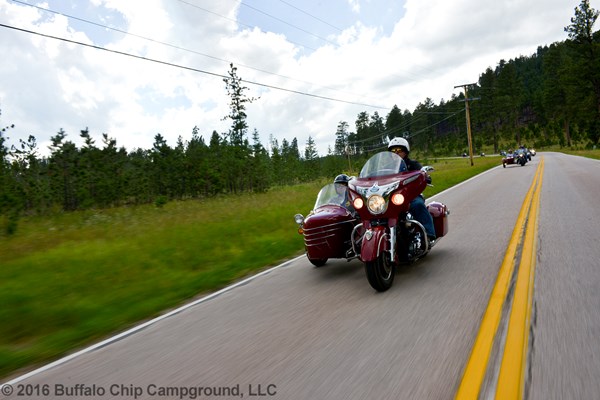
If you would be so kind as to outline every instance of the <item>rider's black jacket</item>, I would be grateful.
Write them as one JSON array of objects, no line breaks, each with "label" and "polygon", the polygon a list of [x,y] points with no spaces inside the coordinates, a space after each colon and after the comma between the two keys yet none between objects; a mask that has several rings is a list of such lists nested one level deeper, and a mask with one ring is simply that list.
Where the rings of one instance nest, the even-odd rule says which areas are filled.
[{"label": "rider's black jacket", "polygon": [[418,161],[409,159],[408,156],[404,159],[404,160],[406,164],[408,172],[409,171],[421,170],[422,166]]},{"label": "rider's black jacket", "polygon": [[[404,160],[406,164],[408,172],[409,171],[421,170],[422,166],[418,161],[409,159],[408,155]],[[431,185],[431,178],[428,174],[427,177],[427,183]]]}]

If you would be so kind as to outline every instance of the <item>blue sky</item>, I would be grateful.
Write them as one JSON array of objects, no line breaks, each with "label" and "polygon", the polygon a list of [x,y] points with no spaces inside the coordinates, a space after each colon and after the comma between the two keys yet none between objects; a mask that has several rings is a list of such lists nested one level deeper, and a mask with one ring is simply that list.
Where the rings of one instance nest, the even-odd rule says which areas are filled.
[{"label": "blue sky", "polygon": [[359,21],[364,25],[376,28],[384,35],[389,35],[398,19],[403,15],[403,1],[373,0],[366,2],[339,0],[311,0],[301,1],[246,0],[241,2],[238,15],[238,21],[246,26],[257,26],[264,30],[284,34],[288,40],[302,46],[305,52],[310,53],[315,49],[327,44],[336,44],[334,37],[352,26]]},{"label": "blue sky", "polygon": [[[394,105],[411,111],[429,97],[435,104],[459,93],[456,85],[478,81],[479,75],[500,61],[534,53],[538,47],[567,39],[563,28],[568,25],[580,0],[513,0],[507,3],[494,0],[411,0],[395,1],[373,0],[119,0],[0,0],[0,23],[172,64],[160,64],[0,27],[0,50],[9,56],[0,66],[0,125],[16,124],[8,133],[12,145],[34,134],[42,153],[47,155],[50,138],[61,128],[67,132],[67,138],[80,145],[79,131],[87,127],[98,145],[104,132],[128,149],[151,148],[154,136],[160,132],[173,147],[179,136],[188,141],[195,125],[207,141],[213,130],[224,133],[228,130],[228,100],[222,79],[233,62],[243,80],[270,86],[249,85],[248,96],[261,97],[247,108],[250,133],[256,128],[263,144],[268,147],[271,139],[297,139],[301,149],[310,135],[322,156],[333,146],[337,124],[345,120],[353,131],[357,115],[364,111],[384,117]],[[591,7],[600,9],[600,0],[592,0]]]}]

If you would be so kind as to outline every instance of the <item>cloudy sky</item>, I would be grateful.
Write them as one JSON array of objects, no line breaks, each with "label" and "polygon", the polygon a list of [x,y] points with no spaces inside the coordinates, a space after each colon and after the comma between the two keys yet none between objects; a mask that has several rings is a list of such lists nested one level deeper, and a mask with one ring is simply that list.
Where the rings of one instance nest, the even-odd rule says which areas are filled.
[{"label": "cloudy sky", "polygon": [[[128,149],[151,149],[155,134],[161,133],[172,147],[179,136],[188,141],[195,125],[207,143],[213,131],[227,132],[230,122],[222,118],[229,113],[224,79],[232,62],[248,88],[246,95],[257,98],[247,109],[250,132],[256,129],[267,148],[272,137],[280,141],[297,139],[302,152],[309,135],[315,140],[320,156],[333,146],[338,122],[347,121],[352,132],[359,112],[377,113],[384,118],[394,105],[411,111],[428,97],[437,103],[461,92],[453,86],[477,82],[480,74],[504,59],[533,55],[539,45],[547,45],[567,39],[563,28],[568,25],[580,0],[182,0],[0,0],[0,47],[3,57],[0,67],[0,126],[15,125],[7,134],[11,145],[31,135],[36,136],[41,154],[48,154],[49,139],[62,127],[68,139],[80,145],[79,131],[87,127],[99,147],[104,132]],[[47,37],[52,36],[111,50],[104,50]],[[600,9],[600,0],[591,0],[591,7]]]}]

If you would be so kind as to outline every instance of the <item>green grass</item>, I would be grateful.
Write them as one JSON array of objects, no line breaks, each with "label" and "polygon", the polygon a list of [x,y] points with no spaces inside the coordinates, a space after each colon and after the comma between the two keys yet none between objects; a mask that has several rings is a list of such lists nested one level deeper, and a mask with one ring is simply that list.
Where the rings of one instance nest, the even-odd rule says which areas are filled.
[{"label": "green grass", "polygon": [[[327,181],[277,188],[263,194],[248,194],[210,199],[170,202],[159,208],[152,205],[56,214],[49,216],[20,219],[16,234],[10,237],[0,236],[0,376],[5,378],[22,368],[31,368],[132,326],[203,294],[216,290],[244,277],[302,253],[304,240],[296,231],[293,215],[298,212],[305,214],[312,208],[318,191]],[[500,163],[500,157],[474,158],[475,165],[471,167],[468,158],[419,160],[437,169],[432,174],[434,186],[426,189],[425,196],[431,196]]]},{"label": "green grass", "polygon": [[472,177],[491,168],[501,165],[501,157],[497,156],[488,156],[484,157],[474,157],[472,167],[469,158],[435,158],[420,160],[421,164],[433,166],[435,170],[431,174],[433,187],[427,187],[424,193],[425,197],[430,197]]},{"label": "green grass", "polygon": [[141,321],[203,293],[215,290],[265,267],[302,253],[303,243],[293,219],[294,213],[310,211],[322,182],[275,189],[268,193],[221,197],[205,201],[170,202],[161,208],[150,206],[70,213],[21,220],[16,236],[0,239],[0,321],[0,376],[6,376],[19,368],[56,358],[69,350],[89,343]]},{"label": "green grass", "polygon": [[600,149],[590,150],[581,150],[571,149],[564,147],[555,146],[553,147],[546,148],[542,151],[551,151],[560,152],[568,154],[575,155],[596,159],[600,159]]}]

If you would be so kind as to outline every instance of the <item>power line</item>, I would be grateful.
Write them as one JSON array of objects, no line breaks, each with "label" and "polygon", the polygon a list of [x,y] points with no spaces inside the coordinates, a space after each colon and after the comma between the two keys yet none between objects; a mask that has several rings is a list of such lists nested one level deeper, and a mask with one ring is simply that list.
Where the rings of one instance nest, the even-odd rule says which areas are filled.
[{"label": "power line", "polygon": [[281,2],[315,19],[341,32],[343,30],[342,29],[335,26],[301,9],[283,0],[278,0]]},{"label": "power line", "polygon": [[362,143],[373,140],[378,139],[385,135],[388,135],[395,132],[406,129],[407,127],[425,117],[423,116],[415,118],[411,121],[407,122],[403,125],[396,126],[385,130],[373,136],[366,138],[358,140],[354,140],[353,139],[352,144],[357,144]]},{"label": "power line", "polygon": [[[0,27],[2,27],[40,36],[92,48],[126,56],[156,63],[200,73],[206,74],[222,78],[229,79],[229,77],[224,75],[190,67],[137,55],[116,50],[106,48],[99,46],[76,41],[37,32],[0,23]],[[273,89],[321,99],[355,105],[363,106],[371,108],[384,109],[388,109],[385,107],[348,101],[294,90],[247,80],[242,80],[246,83]]]},{"label": "power line", "polygon": [[301,31],[317,38],[335,46],[336,48],[339,45],[333,42],[332,42],[325,38],[323,38],[313,33],[296,26],[281,19],[265,12],[242,2],[241,5],[242,5],[255,11],[263,14],[269,17],[285,24]]},{"label": "power line", "polygon": [[[354,93],[348,92],[302,80],[243,64],[235,62],[186,48],[160,41],[116,28],[91,21],[78,17],[28,3],[18,0],[10,0],[13,2],[35,8],[39,10],[58,15],[99,27],[105,29],[111,30],[122,34],[131,36],[151,42],[179,50],[184,51],[229,64],[233,63],[239,67],[242,67],[263,73],[294,81],[329,90],[336,92],[362,97],[362,96]],[[176,0],[215,15],[222,17],[237,23],[239,22],[211,11],[187,2],[183,0]]]},{"label": "power line", "polygon": [[[246,6],[255,10],[276,20],[280,21],[288,25],[300,30],[334,45],[337,48],[341,47],[339,45],[321,37],[313,33],[297,27],[286,22],[259,9],[249,6],[241,1],[242,5]],[[280,1],[314,18],[331,26],[340,31],[343,31],[339,28],[335,27],[320,19],[282,0]],[[220,15],[210,11],[206,10],[201,7],[195,5],[184,0],[176,0],[178,1],[211,13],[216,15]],[[422,78],[423,76],[405,70],[404,73],[414,76],[418,78]],[[416,64],[415,65],[419,68],[433,72],[436,72],[429,68]],[[316,51],[315,49],[310,47],[299,44],[299,46],[305,47],[311,50]],[[395,76],[402,79],[402,77],[396,74],[391,73],[391,76]],[[286,39],[291,43],[298,44],[291,41],[286,37]],[[237,22],[245,26],[250,26],[237,21]],[[227,17],[221,16],[222,17],[234,21]]]},{"label": "power line", "polygon": [[[238,20],[227,17],[204,8],[197,5],[184,0],[176,0],[182,3],[190,6],[200,10],[217,16],[228,20],[252,29],[252,28],[256,27],[245,23],[244,23]],[[289,42],[308,49],[314,51],[316,51],[316,49],[310,47],[305,45],[288,40]]]},{"label": "power line", "polygon": [[[297,27],[286,22],[274,16],[256,8],[247,5],[240,0],[241,4],[257,11],[274,19],[282,22],[288,25],[300,30],[334,45],[337,48],[341,47],[337,44],[331,42],[313,33]],[[197,8],[211,13],[222,17],[248,27],[253,27],[248,25],[213,12],[205,9],[201,7],[195,5],[184,0],[176,0],[181,2]],[[335,27],[320,19],[282,0],[280,1],[314,18],[331,26],[340,31],[343,31],[339,28]],[[419,78],[423,78],[423,76],[406,70],[404,70],[403,73]],[[435,72],[434,70],[418,64],[413,64],[416,66],[424,70]],[[311,50],[316,51],[315,49],[291,41],[286,37],[286,39],[291,43],[298,44],[299,46],[307,48]],[[393,73],[389,75],[403,79],[403,77],[399,75]]]},{"label": "power line", "polygon": [[[384,136],[389,136],[389,134],[399,131],[404,130],[416,122],[424,118],[424,115],[422,115],[410,121],[408,121],[404,124],[387,129],[371,137],[358,140],[354,140],[350,143],[353,145],[373,140],[380,139]],[[440,120],[417,131],[408,136],[408,138],[412,138],[449,119],[465,111],[462,109],[452,113],[447,117]]]},{"label": "power line", "polygon": [[435,123],[421,129],[422,130],[417,131],[409,136],[409,138],[411,138],[418,135],[439,124],[457,115],[463,111],[465,109],[457,111],[453,114],[452,114],[445,118]]}]

